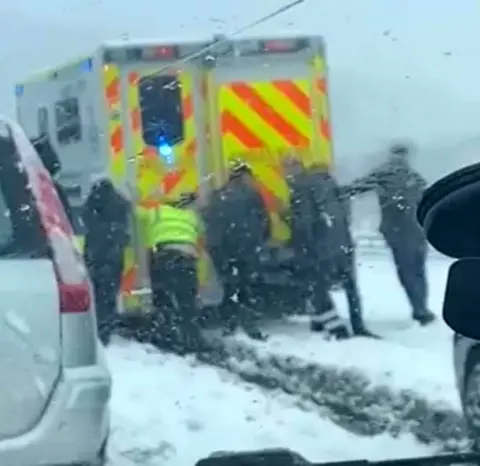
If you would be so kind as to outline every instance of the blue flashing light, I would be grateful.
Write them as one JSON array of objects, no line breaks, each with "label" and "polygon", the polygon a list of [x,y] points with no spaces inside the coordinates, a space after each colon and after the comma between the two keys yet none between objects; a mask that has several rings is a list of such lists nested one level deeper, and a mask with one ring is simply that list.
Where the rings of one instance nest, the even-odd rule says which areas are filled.
[{"label": "blue flashing light", "polygon": [[24,85],[20,84],[15,86],[15,95],[18,97],[23,95],[24,91]]},{"label": "blue flashing light", "polygon": [[80,67],[82,72],[91,72],[93,68],[93,61],[91,58],[85,59],[87,60],[82,61]]},{"label": "blue flashing light", "polygon": [[157,143],[157,150],[158,154],[162,159],[168,166],[173,166],[175,162],[174,152],[171,146],[164,136],[159,136]]}]

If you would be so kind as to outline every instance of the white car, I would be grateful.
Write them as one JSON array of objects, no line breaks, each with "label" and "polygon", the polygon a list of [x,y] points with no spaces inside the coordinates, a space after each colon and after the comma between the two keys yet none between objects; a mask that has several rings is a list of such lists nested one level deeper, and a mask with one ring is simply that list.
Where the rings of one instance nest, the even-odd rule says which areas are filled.
[{"label": "white car", "polygon": [[82,257],[75,247],[72,230],[57,195],[51,179],[24,133],[17,124],[0,116],[0,417],[0,465],[5,466],[60,466],[72,465],[99,466],[104,464],[109,433],[109,403],[111,392],[111,377],[97,335],[92,290]]},{"label": "white car", "polygon": [[474,444],[476,451],[480,450],[480,341],[474,340],[455,334],[454,339],[454,363],[457,385],[460,395],[464,414],[470,436]]}]

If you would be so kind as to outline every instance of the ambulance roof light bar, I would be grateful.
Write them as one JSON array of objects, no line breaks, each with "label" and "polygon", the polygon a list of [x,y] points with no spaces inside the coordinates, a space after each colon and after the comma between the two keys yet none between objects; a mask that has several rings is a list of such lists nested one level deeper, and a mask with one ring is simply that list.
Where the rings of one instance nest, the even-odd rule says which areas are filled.
[{"label": "ambulance roof light bar", "polygon": [[163,46],[159,45],[161,46],[144,47],[138,50],[141,50],[140,54],[142,59],[147,60],[173,60],[177,59],[179,55],[177,46]]},{"label": "ambulance roof light bar", "polygon": [[299,39],[274,39],[272,40],[268,40],[262,41],[262,48],[264,52],[278,53],[291,52],[298,51],[299,47]]},{"label": "ambulance roof light bar", "polygon": [[275,54],[294,53],[308,48],[310,44],[308,39],[302,38],[273,38],[271,39],[253,39],[233,41],[235,51],[240,55],[244,56],[270,53]]},{"label": "ambulance roof light bar", "polygon": [[116,45],[111,47],[108,46],[104,48],[103,55],[105,63],[123,63],[135,61],[176,61],[182,59],[200,51],[207,46],[211,42],[185,42],[180,44],[166,43],[164,44],[152,43],[129,45],[127,44],[123,46]]}]

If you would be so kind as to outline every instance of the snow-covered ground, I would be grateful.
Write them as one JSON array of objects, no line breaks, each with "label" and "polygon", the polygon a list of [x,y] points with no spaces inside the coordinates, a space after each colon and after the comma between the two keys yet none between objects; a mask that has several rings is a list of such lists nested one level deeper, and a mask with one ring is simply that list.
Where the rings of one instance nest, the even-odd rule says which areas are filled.
[{"label": "snow-covered ground", "polygon": [[[381,254],[359,256],[359,285],[362,292],[366,320],[370,328],[385,338],[382,342],[366,339],[356,339],[342,342],[326,341],[316,334],[309,333],[307,322],[302,319],[294,320],[287,323],[277,324],[271,330],[271,336],[266,343],[257,343],[258,348],[266,352],[296,356],[303,359],[343,368],[356,368],[369,377],[377,384],[384,384],[399,389],[410,389],[433,401],[442,401],[455,408],[459,408],[459,400],[455,385],[452,361],[452,333],[439,317],[438,322],[424,329],[411,321],[409,304],[403,291],[399,284],[394,267],[386,253]],[[428,273],[430,293],[430,308],[440,315],[449,261],[441,258],[432,258],[428,263]],[[348,318],[346,302],[343,293],[337,292],[335,296],[338,307],[344,316]],[[242,336],[237,336],[239,340],[246,339]]]},{"label": "snow-covered ground", "polygon": [[[215,450],[240,450],[284,446],[296,450],[311,460],[334,460],[360,458],[388,458],[426,454],[431,450],[407,436],[396,439],[385,434],[373,437],[357,437],[320,416],[322,411],[300,408],[295,397],[262,389],[244,382],[227,372],[173,356],[161,354],[137,344],[120,340],[109,349],[109,359],[114,376],[112,453],[116,459],[123,458],[125,466],[150,459],[152,464],[191,465],[201,457]],[[458,408],[451,361],[451,334],[441,321],[425,329],[410,323],[408,305],[386,254],[359,257],[359,274],[367,320],[372,329],[385,336],[385,341],[359,339],[343,342],[324,341],[320,336],[309,333],[304,322],[290,322],[289,326],[279,324],[271,330],[271,337],[268,342],[259,346],[259,350],[294,356],[344,368],[353,367],[370,377],[374,385],[380,383],[398,389],[411,389],[433,401],[443,401]],[[440,312],[448,262],[437,258],[429,261],[430,305],[435,312]],[[339,307],[344,309],[343,297],[335,296]]]},{"label": "snow-covered ground", "polygon": [[291,448],[311,460],[322,461],[348,459],[381,459],[430,454],[432,449],[419,444],[410,435],[395,439],[387,434],[371,438],[355,436],[322,418],[315,412],[306,412],[297,407],[293,398],[283,394],[263,390],[239,380],[231,374],[170,355],[161,354],[136,343],[118,341],[109,350],[108,356],[114,379],[111,456],[114,466],[151,465],[193,466],[197,460],[217,450],[229,451],[281,447]]}]

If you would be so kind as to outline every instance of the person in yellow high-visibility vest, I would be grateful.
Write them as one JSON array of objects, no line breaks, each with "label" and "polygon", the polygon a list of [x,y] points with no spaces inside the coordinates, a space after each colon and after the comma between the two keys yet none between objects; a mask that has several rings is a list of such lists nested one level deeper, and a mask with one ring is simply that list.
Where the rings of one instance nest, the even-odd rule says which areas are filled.
[{"label": "person in yellow high-visibility vest", "polygon": [[143,244],[149,249],[150,271],[154,311],[154,318],[152,332],[152,343],[166,349],[181,353],[196,352],[206,347],[198,322],[198,314],[196,310],[198,242],[203,230],[202,223],[195,207],[196,194],[191,193],[182,195],[180,201],[162,204],[155,208],[139,208],[137,216],[140,222]]}]

